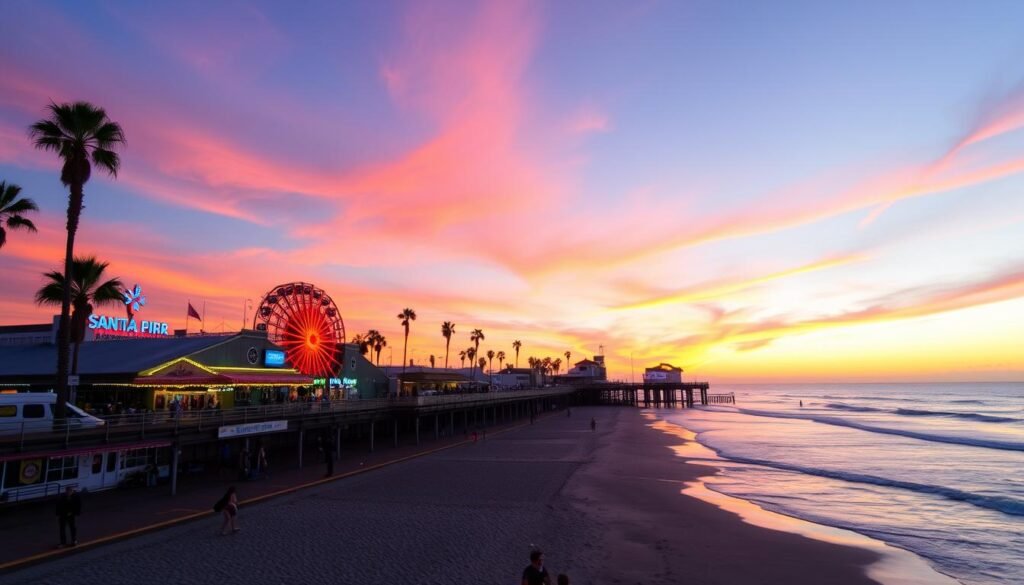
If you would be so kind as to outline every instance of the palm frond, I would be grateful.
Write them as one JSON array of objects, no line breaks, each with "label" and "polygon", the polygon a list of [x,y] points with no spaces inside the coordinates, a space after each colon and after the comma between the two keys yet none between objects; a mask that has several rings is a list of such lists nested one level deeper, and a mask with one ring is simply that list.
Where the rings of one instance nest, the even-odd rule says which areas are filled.
[{"label": "palm frond", "polygon": [[32,221],[19,215],[14,215],[7,218],[6,225],[11,228],[23,228],[33,232],[37,232],[37,228]]}]

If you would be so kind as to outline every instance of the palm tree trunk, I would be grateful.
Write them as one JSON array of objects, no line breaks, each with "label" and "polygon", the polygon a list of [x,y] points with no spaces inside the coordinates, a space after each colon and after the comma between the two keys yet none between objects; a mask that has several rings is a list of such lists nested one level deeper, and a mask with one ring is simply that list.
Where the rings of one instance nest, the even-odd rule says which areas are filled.
[{"label": "palm tree trunk", "polygon": [[450,337],[446,337],[446,348],[445,365],[445,369],[449,368],[448,367],[449,348],[450,344]]},{"label": "palm tree trunk", "polygon": [[60,420],[67,418],[65,405],[69,398],[68,373],[71,333],[70,320],[71,288],[70,284],[73,280],[73,259],[74,241],[82,208],[83,194],[83,186],[79,183],[71,184],[68,210],[67,231],[63,295],[59,322],[57,356],[57,377],[56,384],[57,402],[54,409],[54,418]]},{"label": "palm tree trunk", "polygon": [[403,350],[403,367],[402,372],[405,373],[406,369],[406,357],[408,337],[408,329],[406,329],[405,336],[405,340]]}]

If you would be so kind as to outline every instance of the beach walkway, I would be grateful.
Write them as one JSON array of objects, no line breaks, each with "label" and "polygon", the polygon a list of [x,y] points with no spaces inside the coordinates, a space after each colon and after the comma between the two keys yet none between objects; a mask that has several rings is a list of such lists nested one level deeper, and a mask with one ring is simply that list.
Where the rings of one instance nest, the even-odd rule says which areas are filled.
[{"label": "beach walkway", "polygon": [[[145,581],[210,583],[243,582],[248,584],[304,582],[357,583],[517,583],[532,546],[544,548],[550,571],[568,573],[575,583],[870,583],[859,568],[872,559],[871,553],[750,526],[732,514],[679,494],[683,482],[707,470],[681,462],[667,447],[676,439],[648,427],[639,410],[608,407],[574,408],[570,418],[562,410],[500,432],[493,429],[476,443],[453,439],[388,450],[344,461],[336,470],[338,475],[402,456],[408,459],[364,473],[331,480],[256,503],[244,503],[257,493],[317,479],[324,472],[322,464],[262,482],[238,484],[243,505],[239,514],[240,534],[219,536],[220,518],[205,514],[222,490],[183,487],[183,495],[154,502],[152,498],[131,499],[131,492],[115,493],[108,508],[94,502],[103,494],[94,494],[81,520],[81,548],[2,575],[6,584],[107,584]],[[49,505],[19,526],[6,521],[0,529],[3,546],[22,540],[36,545],[56,539],[56,522]],[[104,529],[111,534],[176,516],[199,515],[195,519],[96,546],[88,546]],[[589,429],[591,416],[597,420],[597,431]],[[420,458],[412,455],[434,449]]]}]

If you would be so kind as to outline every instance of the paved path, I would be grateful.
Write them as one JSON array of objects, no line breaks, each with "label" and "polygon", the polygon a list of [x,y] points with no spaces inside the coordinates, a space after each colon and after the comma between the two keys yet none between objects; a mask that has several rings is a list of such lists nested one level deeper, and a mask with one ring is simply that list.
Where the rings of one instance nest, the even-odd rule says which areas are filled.
[{"label": "paved path", "polygon": [[301,582],[445,584],[516,583],[533,545],[543,547],[551,570],[570,572],[574,583],[589,583],[597,552],[585,544],[596,540],[595,529],[560,492],[572,474],[592,456],[600,431],[592,434],[588,424],[591,415],[614,417],[614,409],[576,409],[570,419],[558,413],[503,433],[490,432],[488,440],[465,444],[369,472],[334,481],[242,508],[239,514],[240,534],[219,536],[219,517],[204,518],[46,562],[4,575],[4,584],[103,584],[161,582],[276,584]]}]

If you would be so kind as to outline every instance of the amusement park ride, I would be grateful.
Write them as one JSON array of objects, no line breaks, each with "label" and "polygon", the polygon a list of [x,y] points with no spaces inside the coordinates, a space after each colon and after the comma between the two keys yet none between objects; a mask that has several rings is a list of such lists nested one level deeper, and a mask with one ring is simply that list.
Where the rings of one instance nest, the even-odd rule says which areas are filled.
[{"label": "amusement park ride", "polygon": [[281,345],[285,350],[289,362],[296,369],[304,374],[314,376],[335,376],[341,367],[339,358],[345,339],[344,324],[337,306],[327,293],[313,284],[301,282],[295,282],[275,286],[263,296],[254,318],[254,329],[267,332],[269,340]]}]

